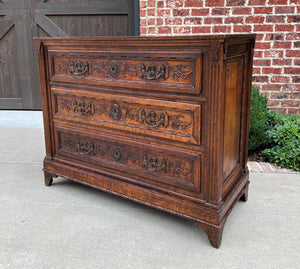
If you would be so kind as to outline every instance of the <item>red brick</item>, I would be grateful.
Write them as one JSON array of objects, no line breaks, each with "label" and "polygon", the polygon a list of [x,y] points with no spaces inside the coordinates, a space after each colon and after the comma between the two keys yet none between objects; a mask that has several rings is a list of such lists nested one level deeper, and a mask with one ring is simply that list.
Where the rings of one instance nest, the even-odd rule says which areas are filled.
[{"label": "red brick", "polygon": [[248,23],[263,23],[265,19],[264,17],[260,16],[247,16],[245,22]]},{"label": "red brick", "polygon": [[258,68],[254,67],[252,71],[253,74],[257,75],[258,73],[258,75],[261,74],[261,68]]},{"label": "red brick", "polygon": [[139,5],[141,9],[142,8],[146,8],[147,6],[147,1],[140,1]]},{"label": "red brick", "polygon": [[294,42],[294,48],[300,48],[300,41],[296,41],[298,42]]},{"label": "red brick", "polygon": [[254,25],[254,31],[257,32],[273,32],[273,25]]},{"label": "red brick", "polygon": [[292,83],[293,84],[287,84],[283,86],[283,91],[290,92],[298,92],[296,91],[300,92],[300,84],[296,84]]},{"label": "red brick", "polygon": [[259,76],[255,75],[254,77],[253,75],[253,81],[252,79],[253,82],[264,83],[268,83],[268,78],[269,80],[268,76]]},{"label": "red brick", "polygon": [[148,20],[148,25],[155,25],[156,23],[154,18],[152,18]]},{"label": "red brick", "polygon": [[224,6],[224,0],[206,0],[205,3],[206,7],[211,7]]},{"label": "red brick", "polygon": [[266,34],[265,39],[266,40],[277,40],[275,41],[280,40],[285,40],[285,34]]},{"label": "red brick", "polygon": [[265,49],[263,50],[268,49],[271,47],[271,42],[256,42],[255,45],[255,49]]},{"label": "red brick", "polygon": [[227,17],[224,22],[225,24],[229,24],[233,23],[236,24],[243,23],[243,17]]},{"label": "red brick", "polygon": [[256,34],[256,41],[260,41],[264,39],[264,34],[263,33],[261,34]]},{"label": "red brick", "polygon": [[183,7],[183,2],[185,1],[181,0],[167,0],[166,2],[166,6],[171,8],[182,7]]},{"label": "red brick", "polygon": [[203,7],[203,1],[201,0],[186,0],[185,3],[185,7]]},{"label": "red brick", "polygon": [[204,20],[204,24],[222,24],[223,20],[223,18],[215,17],[208,17],[210,18],[205,18]]},{"label": "red brick", "polygon": [[212,9],[211,15],[228,15],[230,10],[227,8],[216,8]]},{"label": "red brick", "polygon": [[280,106],[280,101],[274,100],[268,100],[268,107],[275,107]]},{"label": "red brick", "polygon": [[294,61],[294,65],[300,65],[300,59],[295,59]]},{"label": "red brick", "polygon": [[192,9],[191,15],[194,16],[204,16],[209,14],[209,10],[208,8],[206,9]]},{"label": "red brick", "polygon": [[294,108],[288,108],[287,111],[287,113],[291,114],[295,114],[299,115],[300,113],[300,109]]},{"label": "red brick", "polygon": [[170,9],[157,9],[157,16],[160,17],[165,17],[170,16]]},{"label": "red brick", "polygon": [[258,8],[254,8],[254,14],[271,14],[273,10],[273,7],[256,7]]},{"label": "red brick", "polygon": [[147,15],[150,16],[155,16],[155,9],[147,9]]},{"label": "red brick", "polygon": [[214,26],[212,30],[213,30],[213,33],[231,33],[231,26]]},{"label": "red brick", "polygon": [[293,14],[294,12],[294,7],[292,6],[287,6],[283,7],[275,7],[275,13],[278,14],[290,14],[288,13]]},{"label": "red brick", "polygon": [[144,10],[140,9],[140,17],[146,17],[146,10]]},{"label": "red brick", "polygon": [[145,35],[147,32],[147,27],[140,27],[140,33],[141,35]]},{"label": "red brick", "polygon": [[251,32],[251,26],[247,25],[234,25],[233,31],[236,32]]},{"label": "red brick", "polygon": [[297,16],[293,15],[292,16],[288,16],[287,22],[288,21],[290,23],[296,22],[300,22],[300,17],[298,14]]},{"label": "red brick", "polygon": [[290,79],[288,76],[272,76],[271,79],[271,83],[289,83]]},{"label": "red brick", "polygon": [[236,15],[250,15],[251,13],[251,8],[245,7],[236,7],[238,8],[234,8],[232,11],[232,14],[234,15],[238,14]]},{"label": "red brick", "polygon": [[190,10],[188,9],[174,9],[173,12],[173,16],[186,16],[188,15]]},{"label": "red brick", "polygon": [[171,34],[171,27],[158,27],[158,34]]},{"label": "red brick", "polygon": [[251,6],[251,5],[260,6],[264,6],[266,4],[266,0],[249,0],[249,1],[248,5]]},{"label": "red brick", "polygon": [[148,27],[148,34],[155,34],[156,27]]},{"label": "red brick", "polygon": [[209,26],[194,26],[196,27],[192,27],[192,33],[211,33],[211,27]]},{"label": "red brick", "polygon": [[300,102],[296,100],[285,100],[287,101],[282,101],[281,104],[282,107],[293,107],[298,108],[299,106],[299,104]]},{"label": "red brick", "polygon": [[300,40],[300,33],[289,33],[287,34],[286,35],[286,40]]},{"label": "red brick", "polygon": [[163,19],[161,18],[157,18],[156,21],[157,26],[158,25],[162,25],[163,23]]},{"label": "red brick", "polygon": [[286,57],[300,57],[300,50],[286,50]]},{"label": "red brick", "polygon": [[287,74],[296,74],[296,75],[300,74],[300,67],[294,67],[296,68],[292,67],[287,67],[285,68],[284,69],[284,73]]},{"label": "red brick", "polygon": [[292,92],[294,93],[290,93],[290,99],[296,100],[294,99],[300,99],[300,92]]},{"label": "red brick", "polygon": [[266,67],[262,69],[262,73],[265,74],[281,74],[281,70],[283,69],[280,68]]},{"label": "red brick", "polygon": [[259,51],[255,50],[254,53],[254,58],[262,58],[263,56],[263,51]]},{"label": "red brick", "polygon": [[254,59],[253,64],[255,66],[270,66],[271,64],[271,60],[269,59]]},{"label": "red brick", "polygon": [[173,29],[173,33],[176,34],[186,34],[191,32],[191,27],[174,27]]},{"label": "red brick", "polygon": [[287,0],[269,0],[268,3],[270,5],[287,5]]},{"label": "red brick", "polygon": [[186,24],[193,25],[202,24],[202,18],[196,17],[192,17],[194,18],[185,18],[184,21],[185,26]]},{"label": "red brick", "polygon": [[300,4],[300,1],[298,0],[290,0],[290,4]]},{"label": "red brick", "polygon": [[265,84],[263,85],[262,86],[262,91],[280,91],[281,87],[281,85],[275,84]]},{"label": "red brick", "polygon": [[155,7],[155,0],[148,0],[148,7]]},{"label": "red brick", "polygon": [[278,66],[286,65],[290,65],[292,64],[292,60],[290,59],[273,59],[272,62],[273,65],[280,65]]},{"label": "red brick", "polygon": [[280,25],[275,25],[275,31],[280,32],[293,32],[295,27],[293,27],[295,26],[290,24],[282,25],[278,24]]},{"label": "red brick", "polygon": [[292,76],[292,82],[293,84],[300,83],[300,76]]},{"label": "red brick", "polygon": [[291,42],[274,42],[273,47],[274,48],[281,48],[290,49],[292,44]]},{"label": "red brick", "polygon": [[157,4],[157,8],[164,8],[164,5],[165,1],[158,1]]},{"label": "red brick", "polygon": [[226,3],[227,6],[244,6],[246,1],[247,0],[227,0]]},{"label": "red brick", "polygon": [[285,17],[286,16],[267,16],[266,18],[266,22],[271,23],[284,23]]},{"label": "red brick", "polygon": [[285,92],[281,93],[283,92],[272,92],[269,97],[271,99],[276,99],[274,100],[282,99],[286,99],[288,98],[288,94]]},{"label": "red brick", "polygon": [[140,25],[142,26],[146,26],[147,24],[147,23],[146,19],[140,19]]},{"label": "red brick", "polygon": [[182,18],[178,18],[170,17],[169,18],[165,18],[165,25],[182,25]]},{"label": "red brick", "polygon": [[264,52],[264,57],[273,58],[282,58],[283,56],[283,50],[267,50],[265,51]]}]

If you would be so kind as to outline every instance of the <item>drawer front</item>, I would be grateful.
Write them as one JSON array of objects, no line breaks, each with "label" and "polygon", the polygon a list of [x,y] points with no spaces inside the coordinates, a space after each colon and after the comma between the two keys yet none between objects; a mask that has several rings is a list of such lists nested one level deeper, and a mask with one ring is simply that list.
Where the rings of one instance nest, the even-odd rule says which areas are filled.
[{"label": "drawer front", "polygon": [[127,88],[135,88],[143,90],[158,91],[170,91],[174,92],[196,94],[200,93],[201,89],[202,57],[202,53],[177,53],[163,52],[159,53],[147,52],[140,53],[99,51],[95,52],[49,51],[51,67],[50,79],[54,81],[65,82],[72,82],[101,85],[116,86]]},{"label": "drawer front", "polygon": [[160,184],[169,185],[174,187],[196,192],[200,192],[200,155],[193,153],[189,153],[172,149],[135,142],[123,139],[110,137],[97,134],[93,134],[74,129],[56,126],[55,128],[56,146],[56,154],[81,161],[86,165],[92,164],[98,167],[103,167],[112,169],[114,173],[118,174],[118,171],[136,176],[140,180],[152,184]]},{"label": "drawer front", "polygon": [[135,98],[135,97],[109,95],[80,90],[71,90],[52,87],[52,91],[54,118],[68,120],[121,130],[149,136],[169,139],[196,144],[200,144],[200,129],[201,109],[200,105],[157,100]]}]

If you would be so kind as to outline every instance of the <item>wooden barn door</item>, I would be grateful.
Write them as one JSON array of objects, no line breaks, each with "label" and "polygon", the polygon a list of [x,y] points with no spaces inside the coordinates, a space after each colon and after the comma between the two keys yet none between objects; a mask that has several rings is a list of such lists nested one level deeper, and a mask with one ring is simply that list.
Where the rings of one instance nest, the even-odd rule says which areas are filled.
[{"label": "wooden barn door", "polygon": [[117,36],[138,35],[139,27],[138,0],[0,0],[0,109],[40,109],[41,107],[37,61],[35,45],[33,41],[33,37],[49,37],[84,36]]}]

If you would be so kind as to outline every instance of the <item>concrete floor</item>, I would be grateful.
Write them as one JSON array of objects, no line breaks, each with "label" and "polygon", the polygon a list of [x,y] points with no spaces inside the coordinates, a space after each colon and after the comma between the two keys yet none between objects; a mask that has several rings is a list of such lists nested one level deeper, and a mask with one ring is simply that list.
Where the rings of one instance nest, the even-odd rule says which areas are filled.
[{"label": "concrete floor", "polygon": [[132,268],[136,269],[191,268],[260,268],[300,268],[300,174],[251,173],[250,180],[249,199],[247,203],[239,202],[231,213],[224,228],[222,245],[218,250],[211,247],[204,232],[189,221],[62,179],[56,179],[51,187],[45,187],[41,170],[44,151],[42,116],[41,112],[0,111],[0,167],[1,171],[0,182],[0,268],[25,269],[30,268],[69,269],[98,268]]}]

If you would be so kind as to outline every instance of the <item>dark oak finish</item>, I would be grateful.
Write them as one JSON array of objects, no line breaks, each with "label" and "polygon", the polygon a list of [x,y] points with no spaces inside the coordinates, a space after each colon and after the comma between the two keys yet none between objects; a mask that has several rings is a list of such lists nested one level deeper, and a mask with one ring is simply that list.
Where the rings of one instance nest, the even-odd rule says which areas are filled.
[{"label": "dark oak finish", "polygon": [[36,39],[39,64],[40,80],[45,130],[46,156],[44,160],[45,185],[51,185],[54,177],[60,176],[191,220],[205,231],[212,245],[218,249],[221,243],[223,228],[227,217],[238,200],[246,201],[248,196],[249,174],[246,163],[253,50],[255,35],[219,35],[215,36],[151,38],[144,37],[76,38],[48,38]]}]

